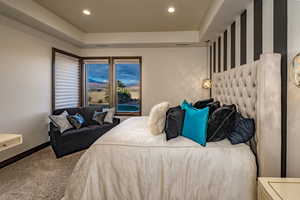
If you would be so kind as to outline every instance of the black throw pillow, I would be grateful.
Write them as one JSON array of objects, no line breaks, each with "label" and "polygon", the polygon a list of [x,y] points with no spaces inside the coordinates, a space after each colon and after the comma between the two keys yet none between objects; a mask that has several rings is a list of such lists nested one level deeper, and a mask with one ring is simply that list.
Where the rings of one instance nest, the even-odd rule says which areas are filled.
[{"label": "black throw pillow", "polygon": [[225,104],[223,104],[223,107],[227,107],[236,111],[237,111],[236,105],[234,104],[229,105]]},{"label": "black throw pillow", "polygon": [[209,99],[201,100],[196,102],[193,106],[194,107],[198,109],[202,109],[208,106],[206,105],[214,101],[214,99],[212,98]]},{"label": "black throw pillow", "polygon": [[177,106],[169,109],[166,114],[165,131],[167,140],[169,140],[177,137],[181,135],[182,133],[183,123],[184,121],[185,111],[181,109],[181,106]]},{"label": "black throw pillow", "polygon": [[219,108],[220,108],[220,102],[219,101],[215,101],[215,102],[208,103],[207,106],[208,108],[209,106],[209,118],[211,116],[213,112]]},{"label": "black throw pillow", "polygon": [[254,119],[250,118],[244,118],[240,113],[236,113],[235,116],[235,120],[233,128],[231,132],[228,136],[229,141],[230,139],[231,144],[236,144],[245,143],[252,139],[253,138],[255,134],[255,123]]},{"label": "black throw pillow", "polygon": [[208,121],[207,136],[207,141],[210,142],[215,142],[220,141],[228,137],[228,136],[231,132],[233,128],[235,120],[235,116],[236,110],[233,109],[229,107],[224,106],[220,108],[219,108],[213,112]]}]

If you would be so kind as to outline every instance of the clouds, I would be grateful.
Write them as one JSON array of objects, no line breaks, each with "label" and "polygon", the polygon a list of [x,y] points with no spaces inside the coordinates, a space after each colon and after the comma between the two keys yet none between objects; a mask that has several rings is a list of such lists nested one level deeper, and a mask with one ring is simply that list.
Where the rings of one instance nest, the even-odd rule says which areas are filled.
[{"label": "clouds", "polygon": [[88,80],[91,82],[101,83],[105,83],[108,82],[109,78],[109,65],[107,64],[87,64],[87,70]]},{"label": "clouds", "polygon": [[[116,73],[116,79],[121,81],[124,83],[129,86],[136,85],[139,83],[140,79],[140,68],[139,64],[117,64],[115,69]],[[88,64],[87,66],[87,70],[88,78],[89,82],[103,83],[107,83],[109,79],[109,65],[107,64]]]},{"label": "clouds", "polygon": [[117,64],[116,67],[116,79],[121,81],[125,83],[127,85],[135,85],[139,83],[140,79],[140,69],[139,64]]}]

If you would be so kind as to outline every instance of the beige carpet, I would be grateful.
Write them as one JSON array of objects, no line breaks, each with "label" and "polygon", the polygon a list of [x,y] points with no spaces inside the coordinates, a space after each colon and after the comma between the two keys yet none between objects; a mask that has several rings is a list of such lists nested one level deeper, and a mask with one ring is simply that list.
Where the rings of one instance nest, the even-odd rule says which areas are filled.
[{"label": "beige carpet", "polygon": [[0,200],[60,200],[63,196],[68,179],[77,161],[83,153],[83,151],[63,157],[64,158],[56,159],[51,147],[48,147],[4,168],[0,169]]}]

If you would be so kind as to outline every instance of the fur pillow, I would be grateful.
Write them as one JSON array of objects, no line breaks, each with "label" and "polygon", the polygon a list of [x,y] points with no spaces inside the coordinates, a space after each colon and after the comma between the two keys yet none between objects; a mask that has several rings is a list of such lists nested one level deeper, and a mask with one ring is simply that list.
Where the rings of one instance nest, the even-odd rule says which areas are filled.
[{"label": "fur pillow", "polygon": [[168,110],[170,106],[171,105],[167,102],[163,102],[154,106],[153,107],[150,112],[150,114],[148,124],[151,134],[156,135],[158,135],[162,133],[164,129],[166,117],[166,113]]}]

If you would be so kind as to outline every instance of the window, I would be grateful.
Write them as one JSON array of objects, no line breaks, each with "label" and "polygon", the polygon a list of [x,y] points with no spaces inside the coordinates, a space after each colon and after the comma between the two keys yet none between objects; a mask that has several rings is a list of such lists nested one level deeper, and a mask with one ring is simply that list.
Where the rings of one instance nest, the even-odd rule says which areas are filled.
[{"label": "window", "polygon": [[141,58],[139,57],[134,58],[124,57],[120,57],[116,58],[112,57],[113,58],[103,58],[98,60],[96,59],[92,60],[88,58],[84,59],[85,68],[86,72],[86,104],[91,106],[115,107],[117,114],[122,115],[141,115]]},{"label": "window", "polygon": [[82,72],[80,64],[80,59],[78,56],[67,53],[57,49],[53,48],[52,61],[52,110],[70,107],[78,107],[82,105],[82,100],[81,96],[82,96],[81,90],[82,86]]},{"label": "window", "polygon": [[101,106],[105,108],[115,107],[117,115],[141,115],[141,104],[142,100],[141,91],[141,65],[142,57],[82,57],[54,48],[52,50],[52,110],[64,108],[86,106]]},{"label": "window", "polygon": [[85,61],[86,77],[86,88],[87,104],[90,106],[98,106],[100,105],[104,107],[108,107],[110,106],[112,101],[111,96],[111,83],[110,78],[111,74],[109,60],[107,59],[105,60],[104,60]]},{"label": "window", "polygon": [[140,113],[141,87],[140,89],[141,81],[141,74],[140,59],[114,59],[115,76],[116,88],[116,103],[117,113]]}]

